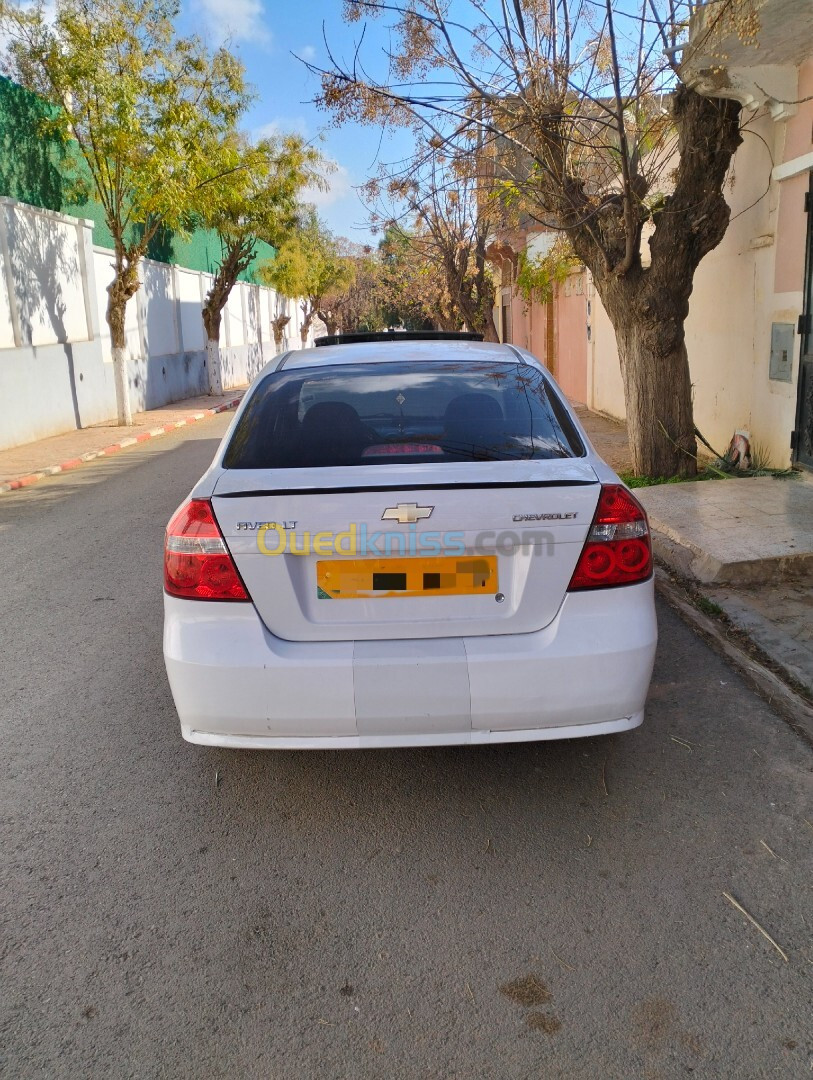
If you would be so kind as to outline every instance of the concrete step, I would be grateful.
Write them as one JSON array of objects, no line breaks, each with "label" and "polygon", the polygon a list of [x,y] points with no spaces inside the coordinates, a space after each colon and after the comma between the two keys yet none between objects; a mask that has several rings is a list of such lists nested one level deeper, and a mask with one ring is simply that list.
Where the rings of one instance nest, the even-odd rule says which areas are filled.
[{"label": "concrete step", "polygon": [[637,489],[636,494],[649,514],[655,552],[669,566],[701,583],[750,585],[781,581],[813,573],[813,482],[806,478],[758,477],[660,485]]}]

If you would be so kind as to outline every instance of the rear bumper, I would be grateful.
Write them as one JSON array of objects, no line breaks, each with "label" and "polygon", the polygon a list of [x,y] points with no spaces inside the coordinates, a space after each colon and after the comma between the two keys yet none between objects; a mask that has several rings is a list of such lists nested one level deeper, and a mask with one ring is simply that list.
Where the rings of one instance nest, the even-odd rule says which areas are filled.
[{"label": "rear bumper", "polygon": [[535,634],[372,642],[288,642],[270,635],[251,604],[189,602],[165,596],[164,656],[185,740],[206,745],[288,749],[458,745],[568,738],[627,730],[641,724],[657,640],[652,580],[643,584],[603,591],[568,594],[552,624]]},{"label": "rear bumper", "polygon": [[516,730],[450,732],[438,735],[422,734],[367,735],[325,738],[221,735],[182,726],[182,733],[186,741],[198,744],[239,749],[270,749],[289,750],[312,749],[375,749],[463,745],[484,745],[502,743],[553,740],[611,734],[631,730],[643,722],[643,711],[632,717],[609,722],[561,727],[552,727]]}]

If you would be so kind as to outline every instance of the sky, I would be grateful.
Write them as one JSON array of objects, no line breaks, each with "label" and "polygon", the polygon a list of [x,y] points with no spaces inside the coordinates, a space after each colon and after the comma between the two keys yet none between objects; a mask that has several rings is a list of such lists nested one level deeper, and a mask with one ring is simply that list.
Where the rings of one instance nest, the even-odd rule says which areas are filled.
[{"label": "sky", "polygon": [[[329,178],[330,190],[310,192],[308,196],[332,232],[360,243],[375,242],[367,223],[367,212],[354,189],[374,172],[378,161],[399,160],[408,150],[411,138],[405,133],[383,139],[380,129],[353,124],[335,128],[329,116],[311,103],[319,88],[318,81],[294,55],[322,66],[328,65],[325,35],[335,57],[351,61],[360,26],[345,24],[341,16],[342,0],[184,0],[179,30],[201,34],[212,48],[226,41],[244,63],[248,79],[258,96],[243,124],[247,131],[257,138],[275,132],[296,132],[313,141],[337,167]],[[370,58],[389,41],[385,29],[375,22],[365,31],[364,54]]]}]

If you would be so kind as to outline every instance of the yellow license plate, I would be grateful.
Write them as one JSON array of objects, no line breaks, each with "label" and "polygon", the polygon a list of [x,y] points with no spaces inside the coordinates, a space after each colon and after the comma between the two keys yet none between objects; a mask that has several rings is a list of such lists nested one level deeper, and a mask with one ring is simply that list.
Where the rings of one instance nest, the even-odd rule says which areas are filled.
[{"label": "yellow license plate", "polygon": [[317,594],[320,599],[336,599],[493,594],[497,592],[497,556],[445,556],[427,558],[345,559],[317,560]]}]

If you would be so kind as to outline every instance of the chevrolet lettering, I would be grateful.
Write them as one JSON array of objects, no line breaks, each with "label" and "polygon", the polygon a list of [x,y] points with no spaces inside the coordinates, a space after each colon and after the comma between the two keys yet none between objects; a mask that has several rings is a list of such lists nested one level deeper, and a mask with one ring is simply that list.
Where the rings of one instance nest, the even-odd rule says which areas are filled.
[{"label": "chevrolet lettering", "polygon": [[520,514],[514,515],[512,519],[514,522],[531,521],[566,520],[573,520],[578,516],[578,512],[569,512],[567,513],[538,513]]}]

